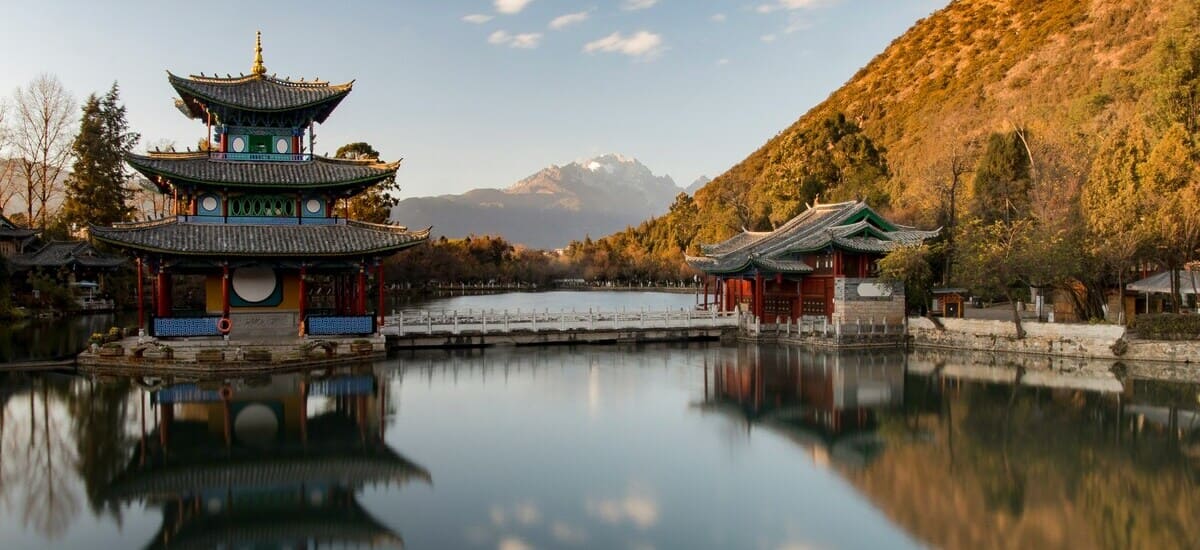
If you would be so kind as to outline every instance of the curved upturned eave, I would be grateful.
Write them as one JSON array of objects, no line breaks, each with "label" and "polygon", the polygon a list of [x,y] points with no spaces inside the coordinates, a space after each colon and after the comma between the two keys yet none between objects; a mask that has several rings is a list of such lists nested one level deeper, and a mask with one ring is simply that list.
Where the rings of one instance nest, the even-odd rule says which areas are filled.
[{"label": "curved upturned eave", "polygon": [[[161,190],[166,189],[155,176],[168,180],[173,184],[177,182],[191,185],[218,188],[257,189],[340,189],[372,186],[395,176],[403,159],[390,163],[380,163],[378,173],[350,179],[302,183],[272,184],[267,182],[235,182],[224,180],[210,180],[177,173],[147,165],[142,159],[149,160],[153,158],[128,152],[123,158],[132,168],[145,176]],[[303,162],[341,162],[336,159],[314,156],[312,160]],[[199,156],[188,157],[187,154],[180,154],[180,160],[202,160]],[[231,164],[248,163],[253,161],[211,161],[215,162],[227,162]]]},{"label": "curved upturned eave", "polygon": [[[328,84],[327,88],[334,91],[329,96],[306,102],[274,108],[266,108],[228,101],[188,86],[189,83],[198,82],[196,79],[179,76],[167,71],[169,82],[181,98],[192,97],[206,103],[212,103],[225,107],[249,112],[268,113],[283,113],[302,110],[325,105],[326,107],[316,121],[322,123],[336,107],[352,90],[354,80],[341,84]],[[279,80],[273,78],[253,75],[232,79],[223,79],[215,78],[211,80],[222,85],[235,85],[242,82],[248,82],[255,79],[266,79]],[[203,119],[203,113],[193,110],[195,117]],[[188,102],[190,110],[194,103]],[[303,83],[288,83],[299,85]],[[202,104],[196,106],[202,108]]]},{"label": "curved upturned eave", "polygon": [[[169,256],[197,258],[324,258],[341,258],[365,256],[387,256],[421,244],[428,241],[432,226],[419,231],[405,233],[412,238],[405,242],[382,246],[335,252],[297,252],[275,253],[261,250],[249,251],[232,251],[218,250],[186,251],[158,246],[153,246],[121,239],[117,235],[153,226],[156,222],[150,222],[140,227],[128,228],[118,228],[90,225],[89,234],[93,239],[119,248]],[[290,226],[268,226],[272,227],[292,227]]]}]

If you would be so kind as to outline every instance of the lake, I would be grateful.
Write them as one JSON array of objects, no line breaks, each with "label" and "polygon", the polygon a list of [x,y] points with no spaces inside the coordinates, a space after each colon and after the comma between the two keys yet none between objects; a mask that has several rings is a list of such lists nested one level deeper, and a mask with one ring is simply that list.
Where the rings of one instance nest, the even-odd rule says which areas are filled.
[{"label": "lake", "polygon": [[0,548],[249,547],[361,546],[427,548],[1183,548],[1200,546],[1200,386],[1196,382],[1118,378],[1103,364],[1068,372],[980,364],[954,354],[808,351],[787,346],[657,345],[418,351],[358,367],[225,380],[164,380],[152,376],[3,374],[0,385]]}]

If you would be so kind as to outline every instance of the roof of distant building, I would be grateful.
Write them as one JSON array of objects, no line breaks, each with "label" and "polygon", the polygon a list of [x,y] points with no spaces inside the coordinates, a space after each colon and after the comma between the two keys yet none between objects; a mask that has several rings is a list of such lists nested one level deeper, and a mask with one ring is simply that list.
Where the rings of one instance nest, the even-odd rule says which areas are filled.
[{"label": "roof of distant building", "polygon": [[86,267],[105,268],[115,268],[126,261],[122,257],[98,252],[88,241],[50,241],[36,251],[15,256],[10,259],[11,264],[17,268],[62,267],[66,267],[74,264]]}]

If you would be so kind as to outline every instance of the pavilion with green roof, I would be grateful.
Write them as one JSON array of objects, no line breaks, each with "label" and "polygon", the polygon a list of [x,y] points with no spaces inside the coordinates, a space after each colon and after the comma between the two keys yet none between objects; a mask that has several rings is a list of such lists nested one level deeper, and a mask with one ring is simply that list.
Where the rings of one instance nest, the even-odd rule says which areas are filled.
[{"label": "pavilion with green roof", "polygon": [[[394,177],[401,162],[382,162],[377,159],[334,159],[313,154],[314,124],[323,123],[351,90],[353,82],[337,85],[318,80],[294,80],[266,74],[259,36],[251,74],[226,77],[201,75],[183,77],[168,73],[168,80],[179,96],[175,105],[186,115],[207,125],[209,146],[198,152],[155,152],[127,155],[127,163],[173,199],[174,214],[163,219],[90,228],[93,239],[129,251],[136,260],[139,282],[147,272],[153,279],[151,333],[159,338],[231,335],[250,338],[283,334],[342,336],[374,334],[382,323],[384,309],[383,258],[428,240],[429,230],[411,231],[401,226],[363,223],[338,215],[338,204]],[[203,293],[174,291],[178,278],[190,276]],[[378,293],[374,315],[368,312],[368,277],[373,274]],[[139,326],[143,327],[147,300],[138,284]]]},{"label": "pavilion with green roof", "polygon": [[878,260],[898,246],[917,245],[938,235],[940,230],[924,231],[890,222],[861,200],[836,203],[814,204],[775,230],[766,232],[743,231],[720,243],[701,246],[701,256],[687,256],[688,264],[716,282],[716,307],[723,311],[739,309],[765,322],[772,323],[821,318],[834,323],[873,322],[889,323],[902,322],[904,314],[903,285],[880,282],[877,278]]}]

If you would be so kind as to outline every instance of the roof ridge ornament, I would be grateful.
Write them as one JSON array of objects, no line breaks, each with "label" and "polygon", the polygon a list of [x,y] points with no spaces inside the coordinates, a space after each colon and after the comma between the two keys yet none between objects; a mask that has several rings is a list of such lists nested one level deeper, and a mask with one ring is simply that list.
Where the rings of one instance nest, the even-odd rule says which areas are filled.
[{"label": "roof ridge ornament", "polygon": [[256,31],[255,58],[252,67],[252,74],[259,76],[263,75],[267,72],[263,62],[261,40],[261,31]]}]

